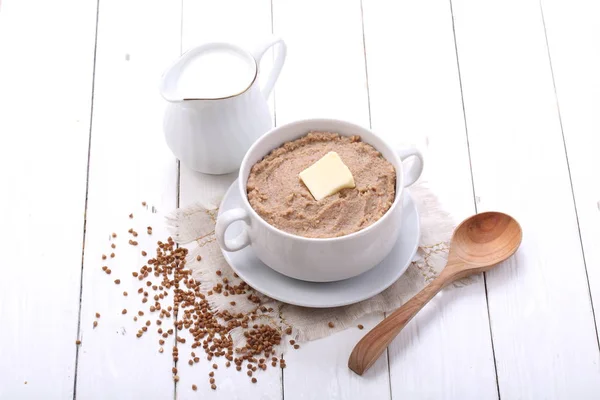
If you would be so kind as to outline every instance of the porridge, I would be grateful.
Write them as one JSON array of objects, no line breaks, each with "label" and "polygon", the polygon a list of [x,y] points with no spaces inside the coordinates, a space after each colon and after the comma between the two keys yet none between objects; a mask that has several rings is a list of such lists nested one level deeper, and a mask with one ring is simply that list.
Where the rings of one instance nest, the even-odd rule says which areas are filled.
[{"label": "porridge", "polygon": [[[361,141],[359,136],[342,136],[336,133],[320,132],[312,132],[298,139],[284,144],[267,155],[253,166],[250,172],[247,184],[247,195],[251,206],[266,222],[283,231],[300,236],[312,238],[326,238],[343,236],[360,230],[374,223],[385,214],[394,201],[396,177],[395,169],[377,150],[370,145]],[[335,193],[317,201],[298,175],[330,152],[335,152],[351,172],[356,187],[342,189]]]}]

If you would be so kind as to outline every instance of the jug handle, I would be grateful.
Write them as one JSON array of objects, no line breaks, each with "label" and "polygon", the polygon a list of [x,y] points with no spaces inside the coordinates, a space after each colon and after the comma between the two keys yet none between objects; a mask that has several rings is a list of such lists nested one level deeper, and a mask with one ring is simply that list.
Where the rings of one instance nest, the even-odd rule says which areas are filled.
[{"label": "jug handle", "polygon": [[284,41],[280,38],[276,37],[272,37],[265,42],[256,47],[252,54],[257,63],[257,68],[260,68],[260,61],[269,48],[275,45],[279,44],[279,48],[270,74],[262,90],[263,95],[268,98],[278,78],[285,61],[287,51],[287,47]]}]

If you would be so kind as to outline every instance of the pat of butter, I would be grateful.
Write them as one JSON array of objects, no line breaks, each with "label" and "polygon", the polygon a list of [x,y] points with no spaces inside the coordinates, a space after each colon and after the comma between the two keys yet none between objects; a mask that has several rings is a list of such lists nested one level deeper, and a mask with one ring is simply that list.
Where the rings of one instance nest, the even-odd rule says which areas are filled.
[{"label": "pat of butter", "polygon": [[329,152],[311,166],[300,172],[299,177],[308,188],[315,200],[319,201],[328,196],[332,195],[345,188],[355,188],[355,183],[351,172],[336,152]]}]

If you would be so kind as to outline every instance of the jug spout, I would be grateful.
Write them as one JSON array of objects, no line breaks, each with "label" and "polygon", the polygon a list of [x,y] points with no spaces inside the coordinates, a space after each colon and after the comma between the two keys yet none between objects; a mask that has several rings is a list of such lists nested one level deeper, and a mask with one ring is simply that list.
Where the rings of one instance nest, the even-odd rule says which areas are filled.
[{"label": "jug spout", "polygon": [[256,79],[258,74],[257,64],[251,54],[236,46],[226,43],[210,43],[192,49],[183,54],[163,75],[160,90],[162,96],[169,102],[179,102],[187,100],[217,100],[237,96],[250,88]]}]

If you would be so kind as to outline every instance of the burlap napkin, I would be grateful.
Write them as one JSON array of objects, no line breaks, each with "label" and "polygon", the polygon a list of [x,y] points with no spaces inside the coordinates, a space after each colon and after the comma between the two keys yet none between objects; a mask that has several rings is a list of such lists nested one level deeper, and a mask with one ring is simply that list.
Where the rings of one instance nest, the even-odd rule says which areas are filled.
[{"label": "burlap napkin", "polygon": [[[449,214],[442,209],[436,197],[424,183],[418,183],[409,189],[417,205],[420,217],[421,227],[420,246],[414,260],[403,276],[390,287],[381,293],[367,300],[348,306],[324,309],[305,308],[281,303],[250,289],[249,293],[227,297],[215,294],[207,296],[214,311],[228,311],[232,313],[246,313],[258,308],[261,316],[256,323],[264,323],[279,327],[283,331],[293,328],[293,337],[300,342],[317,339],[354,325],[353,321],[367,314],[378,312],[387,312],[396,309],[420,290],[441,271],[445,264],[448,250],[448,243],[454,227],[453,221]],[[206,294],[226,277],[231,284],[240,284],[240,280],[224,259],[215,237],[214,230],[218,209],[210,205],[195,204],[189,207],[176,210],[166,219],[174,241],[186,246],[190,250],[186,266],[194,271],[193,276],[201,282],[202,292]],[[234,330],[231,334],[235,341],[243,340],[243,332]],[[333,322],[334,328],[328,326],[329,322]]]}]

